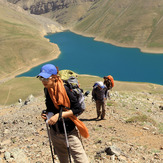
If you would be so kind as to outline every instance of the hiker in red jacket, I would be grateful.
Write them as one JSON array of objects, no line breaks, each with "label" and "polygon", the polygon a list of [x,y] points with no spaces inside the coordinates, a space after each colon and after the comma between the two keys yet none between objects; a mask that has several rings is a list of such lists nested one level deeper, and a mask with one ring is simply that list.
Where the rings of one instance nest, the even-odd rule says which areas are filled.
[{"label": "hiker in red jacket", "polygon": [[114,86],[114,80],[112,76],[110,75],[106,76],[104,76],[103,78],[104,80],[104,84],[106,85],[108,92],[108,96],[110,100],[110,96],[109,92]]}]

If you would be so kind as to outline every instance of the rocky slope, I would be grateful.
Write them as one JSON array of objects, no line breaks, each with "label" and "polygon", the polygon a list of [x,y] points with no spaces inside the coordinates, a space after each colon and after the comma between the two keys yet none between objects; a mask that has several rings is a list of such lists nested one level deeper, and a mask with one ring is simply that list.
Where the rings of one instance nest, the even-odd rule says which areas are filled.
[{"label": "rocky slope", "polygon": [[95,0],[29,0],[31,1],[27,0],[8,0],[8,2],[13,3],[17,5],[22,7],[23,9],[28,11],[32,14],[38,15],[42,15],[53,20],[58,22],[63,25],[64,25],[65,28],[72,26],[84,15],[86,14],[92,4]]},{"label": "rocky slope", "polygon": [[[135,163],[161,163],[163,160],[162,156],[163,152],[163,138],[161,126],[163,115],[163,96],[159,94],[155,94],[143,92],[136,92],[114,91],[111,92],[111,99],[107,100],[106,116],[104,120],[96,120],[95,104],[91,99],[91,94],[86,99],[86,110],[79,118],[85,123],[89,130],[90,136],[88,139],[82,139],[83,144],[91,163],[105,163],[112,162]],[[7,163],[5,162],[14,163],[52,163],[45,123],[40,116],[41,111],[45,108],[44,101],[44,97],[40,97],[36,98],[31,95],[26,101],[19,100],[19,103],[6,107],[0,107],[0,114],[1,117],[0,122],[1,131],[0,136],[0,163]],[[56,156],[55,162],[59,162]],[[133,117],[140,117],[136,118]]]},{"label": "rocky slope", "polygon": [[51,11],[61,10],[65,8],[68,8],[70,6],[75,6],[79,5],[83,3],[89,2],[93,2],[96,0],[63,0],[65,1],[61,0],[29,0],[31,1],[23,0],[7,0],[7,1],[17,5],[22,6],[23,9],[25,10],[29,10],[31,14],[35,14],[38,15],[47,13]]}]

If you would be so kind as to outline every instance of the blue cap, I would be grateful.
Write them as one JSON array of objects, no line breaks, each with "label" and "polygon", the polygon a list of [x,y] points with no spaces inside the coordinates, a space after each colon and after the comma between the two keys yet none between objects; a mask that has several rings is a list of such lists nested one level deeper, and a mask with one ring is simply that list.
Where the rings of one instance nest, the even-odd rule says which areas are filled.
[{"label": "blue cap", "polygon": [[38,75],[38,76],[42,76],[44,78],[48,78],[52,75],[57,75],[57,68],[52,64],[48,64],[44,65],[41,69],[39,74]]}]

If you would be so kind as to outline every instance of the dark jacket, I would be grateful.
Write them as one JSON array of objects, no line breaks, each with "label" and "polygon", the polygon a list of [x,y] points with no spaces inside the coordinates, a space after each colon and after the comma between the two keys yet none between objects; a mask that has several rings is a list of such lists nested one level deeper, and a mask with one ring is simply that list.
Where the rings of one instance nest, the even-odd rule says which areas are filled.
[{"label": "dark jacket", "polygon": [[[83,111],[82,110],[80,104],[77,99],[77,98],[71,91],[66,85],[65,88],[68,96],[70,100],[70,111],[71,109],[74,115],[78,114]],[[46,99],[45,98],[46,109],[47,107],[46,111],[49,112],[53,112],[55,114],[59,113],[59,109],[56,109],[54,105],[52,100],[51,99],[49,94],[47,88],[44,88],[45,97]],[[65,118],[65,121],[66,129],[68,133],[74,129],[75,125],[69,118]],[[59,121],[54,125],[52,125],[53,129],[58,132],[57,129],[58,128],[60,133],[64,133],[62,121],[57,120]]]},{"label": "dark jacket", "polygon": [[100,89],[97,87],[95,88],[93,88],[92,93],[92,97],[95,101],[99,100],[97,101],[102,101],[103,102],[105,97],[106,99],[107,97],[107,88],[106,87],[102,89]]}]

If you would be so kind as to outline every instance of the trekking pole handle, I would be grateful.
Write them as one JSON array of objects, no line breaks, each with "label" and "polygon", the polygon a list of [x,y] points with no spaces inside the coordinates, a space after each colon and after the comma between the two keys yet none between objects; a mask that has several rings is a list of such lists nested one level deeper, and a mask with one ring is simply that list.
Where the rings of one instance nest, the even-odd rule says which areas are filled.
[{"label": "trekking pole handle", "polygon": [[86,91],[84,94],[84,96],[88,96],[88,95],[90,92],[91,91]]},{"label": "trekking pole handle", "polygon": [[42,110],[42,114],[46,114],[48,112],[46,110]]}]

